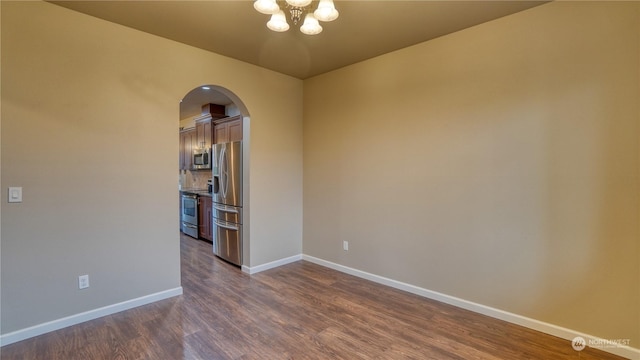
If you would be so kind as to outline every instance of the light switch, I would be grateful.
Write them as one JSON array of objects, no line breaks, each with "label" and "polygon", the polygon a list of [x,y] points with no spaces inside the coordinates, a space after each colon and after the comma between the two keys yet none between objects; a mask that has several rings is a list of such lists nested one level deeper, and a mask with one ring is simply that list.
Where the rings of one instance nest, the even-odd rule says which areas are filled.
[{"label": "light switch", "polygon": [[18,203],[22,202],[22,187],[9,187],[8,194],[8,202],[11,203]]}]

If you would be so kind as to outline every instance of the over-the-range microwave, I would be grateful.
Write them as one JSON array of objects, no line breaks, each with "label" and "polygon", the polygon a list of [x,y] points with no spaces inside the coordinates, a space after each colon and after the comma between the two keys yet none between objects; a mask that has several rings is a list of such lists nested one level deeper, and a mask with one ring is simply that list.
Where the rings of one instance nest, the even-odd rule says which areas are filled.
[{"label": "over-the-range microwave", "polygon": [[193,154],[192,165],[193,169],[199,170],[200,169],[211,169],[211,163],[210,148],[198,148],[193,150]]}]

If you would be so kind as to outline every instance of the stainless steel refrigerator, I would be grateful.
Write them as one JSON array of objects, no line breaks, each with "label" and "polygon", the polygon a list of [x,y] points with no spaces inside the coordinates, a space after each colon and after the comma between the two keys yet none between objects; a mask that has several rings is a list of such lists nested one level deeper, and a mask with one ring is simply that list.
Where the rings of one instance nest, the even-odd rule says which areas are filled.
[{"label": "stainless steel refrigerator", "polygon": [[213,249],[214,254],[233,264],[242,265],[242,141],[217,144],[212,145],[212,183]]}]

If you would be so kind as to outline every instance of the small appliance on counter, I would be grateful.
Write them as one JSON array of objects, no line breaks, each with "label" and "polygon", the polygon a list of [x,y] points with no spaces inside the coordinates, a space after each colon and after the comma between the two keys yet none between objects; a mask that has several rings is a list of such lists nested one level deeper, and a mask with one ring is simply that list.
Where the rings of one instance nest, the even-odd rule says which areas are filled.
[{"label": "small appliance on counter", "polygon": [[212,193],[213,191],[213,186],[212,179],[208,179],[207,182],[207,189],[208,193]]}]

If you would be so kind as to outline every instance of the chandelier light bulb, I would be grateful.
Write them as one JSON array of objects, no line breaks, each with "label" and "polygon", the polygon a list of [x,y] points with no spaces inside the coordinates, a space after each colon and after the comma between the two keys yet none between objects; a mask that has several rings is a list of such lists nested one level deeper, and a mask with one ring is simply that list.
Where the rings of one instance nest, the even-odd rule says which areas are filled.
[{"label": "chandelier light bulb", "polygon": [[315,11],[314,14],[317,19],[325,22],[332,21],[338,18],[339,14],[334,5],[333,0],[320,0],[318,7]]},{"label": "chandelier light bulb", "polygon": [[319,34],[323,29],[320,25],[318,21],[319,20],[315,18],[313,14],[307,14],[304,21],[303,25],[300,27],[300,31],[305,34],[308,35],[312,35]]},{"label": "chandelier light bulb", "polygon": [[[339,14],[335,7],[333,0],[255,0],[253,6],[258,12],[271,15],[271,19],[267,22],[267,26],[270,30],[278,32],[286,32],[290,27],[287,18],[290,14],[290,19],[294,26],[298,26],[304,14],[304,20],[299,30],[304,34],[311,35],[319,34],[324,29],[320,26],[319,21],[329,22],[338,18]],[[313,12],[313,5],[314,1],[318,4],[316,10]]]},{"label": "chandelier light bulb", "polygon": [[286,0],[286,2],[290,5],[294,7],[305,7],[311,4],[312,2],[312,0]]},{"label": "chandelier light bulb", "polygon": [[265,14],[271,15],[277,13],[280,9],[278,5],[277,4],[276,0],[256,0],[254,3],[254,8],[259,12]]},{"label": "chandelier light bulb", "polygon": [[282,10],[279,10],[278,12],[272,15],[270,20],[267,23],[267,27],[271,30],[278,32],[283,32],[288,30],[289,29],[289,25],[286,20],[286,16]]}]

